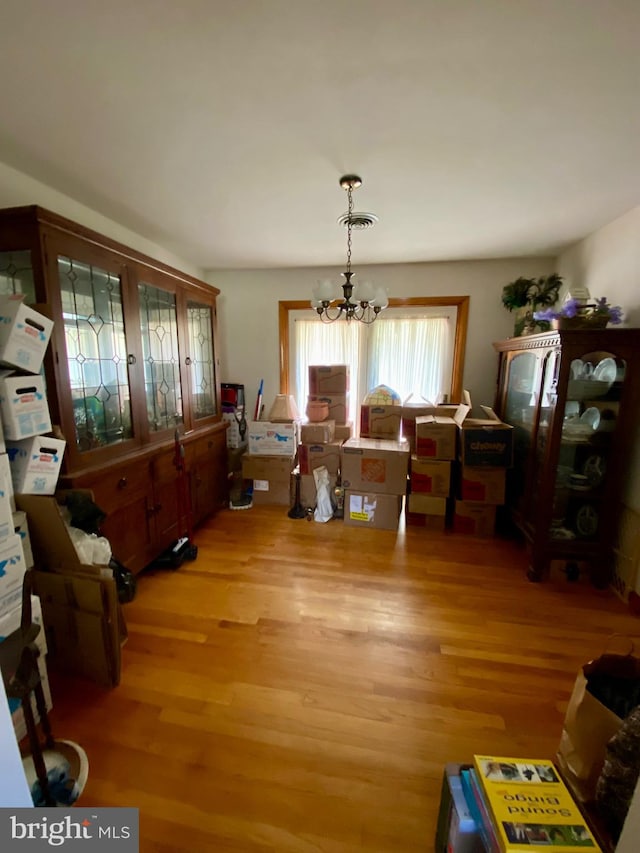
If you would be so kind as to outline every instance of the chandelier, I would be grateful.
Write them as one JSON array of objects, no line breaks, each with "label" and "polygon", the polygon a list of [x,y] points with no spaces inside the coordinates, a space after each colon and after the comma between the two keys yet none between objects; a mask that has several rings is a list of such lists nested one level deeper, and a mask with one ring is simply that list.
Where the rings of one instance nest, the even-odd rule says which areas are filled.
[{"label": "chandelier", "polygon": [[363,229],[373,225],[379,220],[374,214],[353,212],[353,191],[362,185],[362,179],[356,175],[344,175],[340,180],[340,186],[348,192],[348,211],[338,219],[339,224],[347,226],[347,257],[346,268],[342,275],[345,280],[341,285],[342,295],[338,294],[336,284],[329,280],[318,282],[314,288],[311,303],[323,322],[330,323],[342,317],[348,321],[355,320],[368,324],[374,323],[380,312],[388,306],[388,297],[382,286],[374,286],[371,282],[365,281],[356,286],[352,281],[354,274],[351,270],[352,228]]}]

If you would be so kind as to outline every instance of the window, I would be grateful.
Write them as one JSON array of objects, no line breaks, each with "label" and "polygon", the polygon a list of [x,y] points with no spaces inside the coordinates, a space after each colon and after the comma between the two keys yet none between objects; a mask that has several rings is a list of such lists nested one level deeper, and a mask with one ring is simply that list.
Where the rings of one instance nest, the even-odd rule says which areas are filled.
[{"label": "window", "polygon": [[468,297],[449,298],[392,300],[389,308],[371,326],[339,320],[332,324],[324,324],[309,311],[308,303],[280,302],[281,370],[281,392],[294,395],[301,413],[305,411],[308,392],[308,365],[313,364],[331,364],[344,363],[350,366],[351,386],[349,419],[356,423],[359,403],[370,388],[383,383],[396,390],[402,398],[438,400],[444,396],[459,400],[462,383],[462,364],[468,308]]}]

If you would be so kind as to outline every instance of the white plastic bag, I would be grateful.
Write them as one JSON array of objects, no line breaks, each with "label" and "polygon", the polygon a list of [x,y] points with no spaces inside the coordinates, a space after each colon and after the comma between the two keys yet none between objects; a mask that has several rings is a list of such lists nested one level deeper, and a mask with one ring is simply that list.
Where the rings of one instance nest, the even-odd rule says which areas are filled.
[{"label": "white plastic bag", "polygon": [[313,474],[316,487],[317,497],[316,508],[314,512],[314,521],[324,523],[332,519],[334,508],[331,500],[330,485],[330,478],[329,473],[326,467],[322,466],[313,470]]}]

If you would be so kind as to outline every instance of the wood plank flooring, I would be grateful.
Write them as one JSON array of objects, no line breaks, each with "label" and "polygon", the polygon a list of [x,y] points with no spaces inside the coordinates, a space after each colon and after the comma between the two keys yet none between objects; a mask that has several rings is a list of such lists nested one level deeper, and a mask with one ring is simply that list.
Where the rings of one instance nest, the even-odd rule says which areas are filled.
[{"label": "wood plank flooring", "polygon": [[225,853],[408,853],[432,850],[443,763],[469,759],[474,752],[553,758],[577,667],[600,652],[612,632],[639,634],[640,623],[611,592],[594,590],[586,579],[571,584],[559,573],[543,584],[532,584],[525,579],[526,557],[519,543],[439,534],[412,527],[395,533],[288,519],[284,507],[256,507],[244,512],[224,511],[196,532],[199,558],[175,571],[148,571],[140,576],[137,599],[124,607],[130,636],[124,649],[122,685],[108,692],[87,683],[52,675],[54,735],[78,740],[89,754],[90,772],[81,805],[139,807],[142,853],[190,851]]}]

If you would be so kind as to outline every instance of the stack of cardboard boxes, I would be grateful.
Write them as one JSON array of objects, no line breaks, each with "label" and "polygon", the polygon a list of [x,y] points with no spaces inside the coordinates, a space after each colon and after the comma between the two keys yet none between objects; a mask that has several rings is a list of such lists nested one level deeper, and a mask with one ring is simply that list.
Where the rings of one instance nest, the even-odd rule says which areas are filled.
[{"label": "stack of cardboard boxes", "polygon": [[479,536],[491,536],[495,533],[496,513],[497,507],[505,503],[506,470],[513,465],[513,427],[500,421],[491,408],[482,406],[486,417],[478,419],[465,417],[467,413],[462,408],[455,416],[459,431],[459,464],[452,526],[454,532]]},{"label": "stack of cardboard boxes", "polygon": [[465,391],[462,403],[432,406],[428,403],[403,406],[403,433],[408,439],[412,450],[409,489],[406,508],[406,521],[408,525],[425,527],[432,530],[444,530],[449,525],[455,533],[486,537],[495,534],[496,508],[504,503],[506,471],[512,464],[513,444],[512,427],[500,421],[490,408],[482,407],[486,418],[468,418],[472,401]]},{"label": "stack of cardboard boxes", "polygon": [[[64,444],[40,434],[51,429],[43,378],[39,374],[53,323],[18,299],[3,297],[0,305],[0,407],[0,643],[20,627],[22,616],[22,587],[26,570],[34,566],[26,513],[16,509],[14,493],[31,489],[43,490],[56,481]],[[45,634],[42,628],[36,639],[40,654],[38,663],[47,711],[52,707],[46,661],[47,648]],[[21,739],[26,733],[23,711],[18,700],[9,700],[17,738]],[[39,598],[31,596],[32,621],[42,626],[42,613]]]},{"label": "stack of cardboard boxes", "polygon": [[403,420],[407,426],[413,447],[406,517],[407,525],[424,527],[428,529],[441,531],[445,529],[451,493],[452,471],[457,455],[457,426],[452,416],[453,405],[426,407],[417,407],[421,414],[416,414],[405,406]]},{"label": "stack of cardboard boxes", "polygon": [[242,472],[243,480],[253,480],[253,504],[258,505],[272,504],[285,506],[291,503],[291,477],[295,463],[299,440],[300,425],[298,420],[292,419],[288,421],[251,421],[248,426],[248,452],[242,456]]},{"label": "stack of cardboard boxes", "polygon": [[342,484],[345,488],[344,505],[344,523],[351,526],[393,530],[397,528],[406,492],[409,458],[409,446],[405,439],[357,438],[346,441],[342,446],[341,463]]},{"label": "stack of cardboard boxes", "polygon": [[341,463],[341,445],[352,436],[352,424],[347,421],[349,396],[349,365],[333,365],[329,366],[309,366],[309,401],[320,401],[328,403],[329,416],[325,421],[304,423],[301,427],[301,442],[298,452],[298,459],[300,478],[300,496],[303,507],[314,507],[316,503],[316,485],[313,471],[318,468],[325,467],[329,475],[330,491],[332,495],[338,481]]}]

